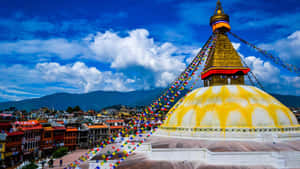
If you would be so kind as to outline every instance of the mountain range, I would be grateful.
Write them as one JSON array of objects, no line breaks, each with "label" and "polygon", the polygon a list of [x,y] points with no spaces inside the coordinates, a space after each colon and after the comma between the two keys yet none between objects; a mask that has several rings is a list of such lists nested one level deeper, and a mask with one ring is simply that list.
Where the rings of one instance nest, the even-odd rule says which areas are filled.
[{"label": "mountain range", "polygon": [[[160,95],[163,90],[161,87],[156,89],[143,91],[122,92],[108,91],[98,91],[87,93],[82,94],[60,93],[53,94],[38,98],[29,99],[18,101],[0,102],[0,110],[8,109],[10,107],[15,107],[19,110],[27,110],[38,109],[42,107],[47,107],[51,109],[66,110],[68,106],[74,107],[74,106],[78,105],[84,110],[94,109],[95,110],[99,110],[106,107],[116,105],[139,106],[148,105],[156,98]],[[270,94],[272,95],[284,104],[289,107],[300,107],[300,96],[282,95],[274,94]]]}]

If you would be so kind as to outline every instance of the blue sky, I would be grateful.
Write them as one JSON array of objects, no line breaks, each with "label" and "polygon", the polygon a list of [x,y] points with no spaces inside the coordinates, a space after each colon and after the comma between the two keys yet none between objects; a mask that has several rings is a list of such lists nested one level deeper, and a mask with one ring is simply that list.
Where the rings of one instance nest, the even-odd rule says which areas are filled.
[{"label": "blue sky", "polygon": [[[206,0],[189,1],[177,0],[111,0],[107,1],[99,0],[75,0],[71,1],[55,0],[45,0],[41,1],[33,0],[22,1],[14,0],[4,0],[1,5],[0,20],[0,101],[17,100],[42,96],[58,92],[83,93],[98,90],[128,91],[164,87],[178,75],[202,46],[212,32],[209,23],[209,18],[213,13],[216,5],[216,1]],[[232,31],[250,42],[266,49],[286,62],[299,66],[300,60],[300,4],[299,0],[277,0],[267,1],[255,0],[251,1],[235,0],[225,0],[221,3],[226,13],[230,15],[230,23],[232,27]],[[235,47],[262,83],[266,91],[272,93],[300,95],[300,78],[294,74],[282,69],[270,61],[265,59],[258,53],[241,44],[234,38],[230,37]]]}]

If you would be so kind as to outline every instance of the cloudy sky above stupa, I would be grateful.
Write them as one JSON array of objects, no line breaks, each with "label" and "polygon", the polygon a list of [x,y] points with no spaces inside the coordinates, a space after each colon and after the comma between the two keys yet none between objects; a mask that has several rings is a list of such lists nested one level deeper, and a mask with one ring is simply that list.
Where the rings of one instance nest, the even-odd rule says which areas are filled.
[{"label": "cloudy sky above stupa", "polygon": [[[74,0],[70,1],[54,0],[28,0],[24,1],[12,0],[5,0],[1,2],[0,19],[0,101],[15,100],[37,97],[59,92],[83,93],[97,90],[116,91],[128,91],[164,87],[178,75],[202,46],[212,33],[209,23],[209,17],[213,14],[217,1],[207,0],[188,1],[178,0],[93,0]],[[276,0],[268,1],[254,0],[250,1],[238,0],[223,0],[222,4],[225,12],[230,15],[232,31],[250,42],[269,50],[273,54],[281,57],[285,62],[300,66],[300,0]],[[229,36],[235,46],[268,92],[272,93],[300,95],[300,78],[294,74],[282,69],[235,39]]]}]

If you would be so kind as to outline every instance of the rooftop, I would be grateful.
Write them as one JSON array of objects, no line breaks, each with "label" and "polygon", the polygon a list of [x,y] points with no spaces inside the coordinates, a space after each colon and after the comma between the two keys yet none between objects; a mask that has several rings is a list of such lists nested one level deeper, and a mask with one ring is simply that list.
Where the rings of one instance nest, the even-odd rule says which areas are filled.
[{"label": "rooftop", "polygon": [[104,124],[102,125],[91,125],[87,127],[89,128],[108,128],[108,126]]},{"label": "rooftop", "polygon": [[106,120],[107,123],[120,122],[124,122],[124,120],[123,119],[119,119],[117,120]]},{"label": "rooftop", "polygon": [[68,128],[67,127],[66,132],[78,131],[78,129],[76,128]]}]

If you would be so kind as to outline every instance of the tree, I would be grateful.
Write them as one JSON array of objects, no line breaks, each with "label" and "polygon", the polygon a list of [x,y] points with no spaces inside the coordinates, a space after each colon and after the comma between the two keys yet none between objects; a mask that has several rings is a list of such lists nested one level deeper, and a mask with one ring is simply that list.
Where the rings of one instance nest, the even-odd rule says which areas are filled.
[{"label": "tree", "polygon": [[73,111],[73,108],[69,106],[66,111],[70,113],[74,112]]},{"label": "tree", "polygon": [[62,147],[58,149],[53,153],[53,157],[55,158],[59,158],[67,154],[68,150],[68,148],[66,147]]},{"label": "tree", "polygon": [[39,167],[33,162],[29,162],[31,163],[27,165],[23,167],[21,168],[23,169],[36,169]]},{"label": "tree", "polygon": [[74,111],[80,111],[81,109],[78,105],[74,107],[73,110]]},{"label": "tree", "polygon": [[7,110],[12,111],[16,111],[17,110],[16,107],[9,107],[9,109]]}]

